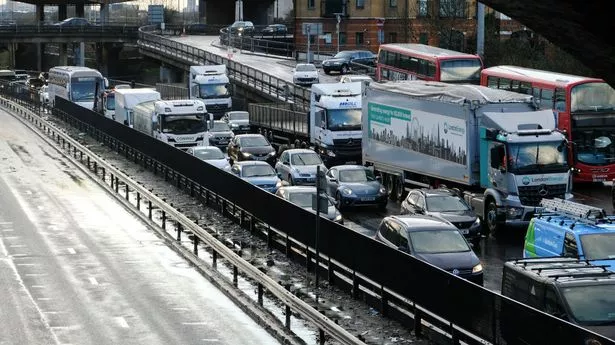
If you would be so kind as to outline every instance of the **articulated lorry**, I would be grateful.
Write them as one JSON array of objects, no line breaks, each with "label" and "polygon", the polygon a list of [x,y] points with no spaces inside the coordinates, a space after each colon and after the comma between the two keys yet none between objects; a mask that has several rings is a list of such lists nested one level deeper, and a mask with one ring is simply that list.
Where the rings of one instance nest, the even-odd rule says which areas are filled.
[{"label": "articulated lorry", "polygon": [[293,105],[274,105],[249,104],[249,119],[252,129],[264,135],[273,143],[279,145],[286,145],[293,144],[297,147],[313,147],[315,151],[319,153],[324,163],[328,166],[345,163],[361,163],[361,132],[362,82],[349,83],[312,84],[309,110],[295,109]]},{"label": "articulated lorry", "polygon": [[185,149],[196,146],[208,146],[207,135],[208,129],[213,127],[213,116],[207,113],[205,105],[201,100],[159,100],[157,101],[146,101],[135,106],[133,110],[133,128],[139,131],[175,147],[181,149]]},{"label": "articulated lorry", "polygon": [[191,66],[188,84],[189,92],[189,98],[202,100],[205,104],[209,112],[213,114],[215,119],[219,119],[227,112],[232,110],[231,86],[226,71],[226,65],[205,65],[201,66]]},{"label": "articulated lorry", "polygon": [[115,121],[122,123],[133,128],[133,121],[132,117],[135,106],[141,103],[151,101],[160,100],[161,96],[159,92],[150,88],[135,88],[133,89],[118,89],[114,90],[115,100],[115,112],[114,117]]},{"label": "articulated lorry", "polygon": [[401,199],[408,186],[436,187],[442,184],[462,190],[463,196],[492,234],[496,234],[505,226],[527,226],[542,198],[558,198],[567,199],[571,197],[571,174],[567,159],[567,142],[564,135],[556,129],[555,117],[551,110],[537,110],[532,96],[478,86],[419,81],[373,83],[367,88],[363,103],[363,163],[374,168],[394,197]]}]

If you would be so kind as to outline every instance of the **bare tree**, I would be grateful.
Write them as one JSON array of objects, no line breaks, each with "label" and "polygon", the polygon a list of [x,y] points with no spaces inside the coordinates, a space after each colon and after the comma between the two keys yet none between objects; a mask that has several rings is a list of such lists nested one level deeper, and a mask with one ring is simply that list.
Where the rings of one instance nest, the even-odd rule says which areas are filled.
[{"label": "bare tree", "polygon": [[410,29],[409,38],[411,42],[432,43],[437,42],[440,47],[453,50],[464,51],[466,47],[465,40],[465,33],[471,21],[468,20],[469,12],[469,0],[410,0],[411,12],[416,13],[416,19],[410,20]]}]

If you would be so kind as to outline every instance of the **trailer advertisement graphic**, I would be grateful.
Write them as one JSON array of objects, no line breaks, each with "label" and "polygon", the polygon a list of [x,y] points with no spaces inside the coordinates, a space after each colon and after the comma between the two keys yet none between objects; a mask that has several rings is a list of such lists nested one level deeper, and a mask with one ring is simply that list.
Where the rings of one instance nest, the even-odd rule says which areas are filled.
[{"label": "trailer advertisement graphic", "polygon": [[369,138],[383,143],[407,149],[438,158],[465,165],[467,164],[466,124],[463,120],[422,111],[405,109],[377,103],[369,102],[368,107],[368,128]]}]

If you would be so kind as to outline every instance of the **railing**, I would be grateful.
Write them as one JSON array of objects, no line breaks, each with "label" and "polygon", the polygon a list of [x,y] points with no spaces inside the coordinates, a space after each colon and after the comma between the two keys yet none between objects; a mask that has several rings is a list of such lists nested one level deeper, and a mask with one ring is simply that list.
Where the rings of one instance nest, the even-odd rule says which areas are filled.
[{"label": "railing", "polygon": [[241,64],[220,55],[209,52],[165,38],[150,32],[158,32],[156,27],[142,27],[139,33],[139,38],[138,45],[143,51],[147,51],[154,56],[158,57],[161,55],[180,61],[187,66],[203,64],[223,64],[227,66],[227,72],[231,80],[237,84],[254,89],[269,97],[271,100],[290,102],[305,106],[309,105],[309,100],[310,90],[306,88],[298,86],[267,73]]},{"label": "railing", "polygon": [[125,38],[135,40],[138,38],[138,26],[114,25],[109,25],[71,26],[49,25],[10,25],[6,26],[0,26],[0,37],[30,38],[37,37],[53,37],[60,38],[56,35],[60,34],[64,37],[91,37],[100,37],[102,34],[105,38],[109,36],[118,38]]},{"label": "railing", "polygon": [[[382,314],[412,325],[416,334],[421,337],[425,332],[437,333],[451,343],[482,344],[615,344],[613,341],[587,330],[534,309],[481,287],[352,230],[321,217],[318,237],[314,225],[316,219],[314,214],[285,201],[219,169],[198,163],[197,159],[168,145],[64,100],[57,99],[56,104],[62,108],[55,112],[83,131],[98,137],[105,143],[159,173],[183,190],[211,202],[214,195],[222,214],[249,228],[254,234],[263,236],[270,247],[280,249],[290,256],[300,258],[310,269],[327,278],[328,282],[377,307]],[[32,104],[27,95],[16,95],[22,104]],[[0,92],[11,92],[8,86]]]},{"label": "railing", "polygon": [[300,111],[292,109],[290,105],[272,104],[257,104],[251,103],[248,107],[250,118],[250,125],[254,127],[261,127],[270,130],[278,131],[298,136],[309,137],[309,128],[307,110],[304,109]]}]

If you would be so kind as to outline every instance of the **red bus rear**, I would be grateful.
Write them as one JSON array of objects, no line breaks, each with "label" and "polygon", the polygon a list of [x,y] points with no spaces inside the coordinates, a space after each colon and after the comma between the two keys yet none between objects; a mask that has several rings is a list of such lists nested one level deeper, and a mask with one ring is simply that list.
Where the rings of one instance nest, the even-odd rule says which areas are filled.
[{"label": "red bus rear", "polygon": [[513,66],[498,66],[485,69],[481,72],[481,85],[533,95],[541,109],[553,109],[559,129],[566,132],[568,139],[572,144],[569,161],[573,164],[574,182],[592,182],[609,181],[615,178],[615,90],[601,79],[570,75]]},{"label": "red bus rear", "polygon": [[376,76],[378,81],[391,80],[416,80],[414,79],[455,83],[467,83],[478,84],[480,79],[480,72],[483,67],[482,59],[477,55],[468,54],[422,44],[402,43],[380,45],[378,56]]}]

